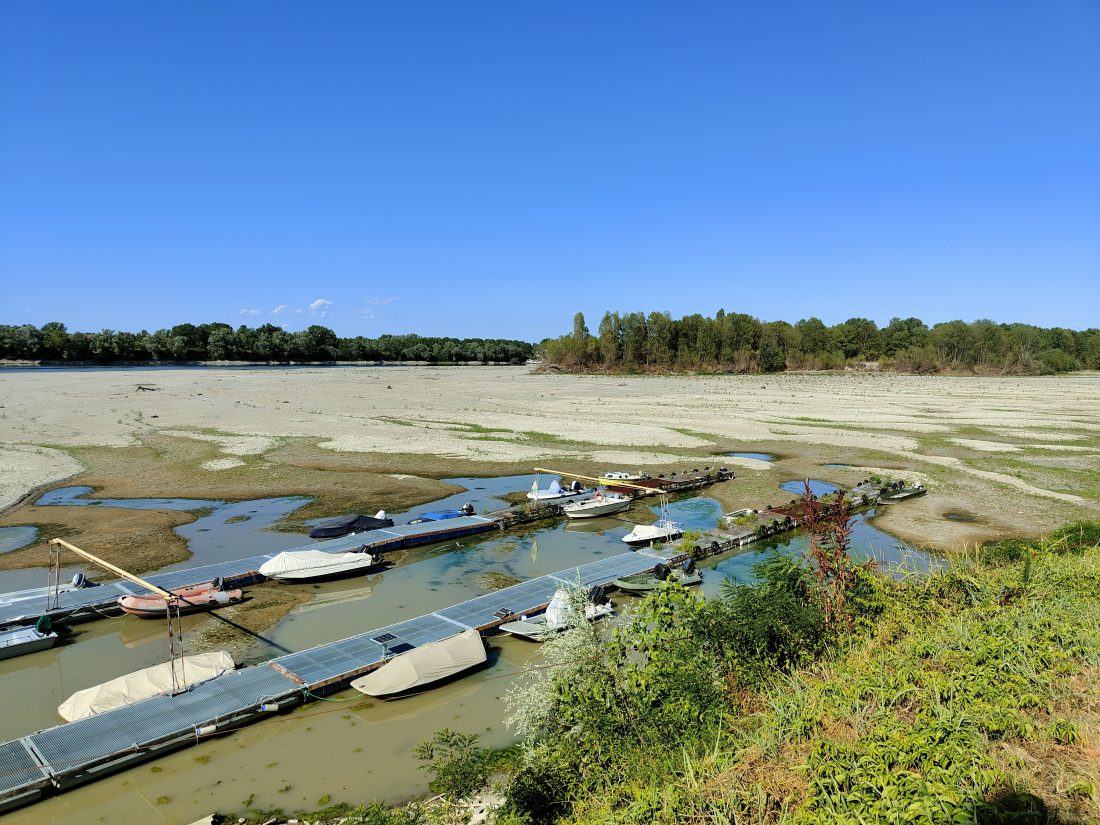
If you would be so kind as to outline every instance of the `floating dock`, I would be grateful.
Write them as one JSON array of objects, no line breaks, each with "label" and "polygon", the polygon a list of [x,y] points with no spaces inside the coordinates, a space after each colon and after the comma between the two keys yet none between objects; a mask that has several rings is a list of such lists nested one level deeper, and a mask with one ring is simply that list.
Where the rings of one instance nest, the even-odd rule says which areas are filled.
[{"label": "floating dock", "polygon": [[0,812],[31,803],[46,794],[67,789],[201,741],[205,737],[239,727],[347,687],[351,680],[382,665],[384,658],[475,628],[484,634],[524,614],[544,610],[556,590],[564,586],[590,586],[608,584],[620,577],[650,571],[663,558],[646,552],[625,552],[508,587],[425,615],[227,673],[175,696],[161,695],[94,716],[50,728],[0,744]]}]

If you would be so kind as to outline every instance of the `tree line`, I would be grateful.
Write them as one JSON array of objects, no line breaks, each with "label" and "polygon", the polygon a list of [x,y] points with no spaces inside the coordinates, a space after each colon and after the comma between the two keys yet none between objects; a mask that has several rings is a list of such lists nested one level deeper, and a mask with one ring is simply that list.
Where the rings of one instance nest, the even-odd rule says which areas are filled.
[{"label": "tree line", "polygon": [[547,363],[570,369],[598,369],[617,371],[777,372],[787,369],[836,369],[853,362],[872,362],[903,372],[971,371],[985,373],[1046,374],[1084,369],[1100,369],[1100,329],[1077,330],[1038,327],[1022,323],[1000,324],[984,319],[968,323],[958,320],[928,326],[918,318],[894,318],[883,329],[870,319],[855,317],[829,327],[815,316],[793,324],[783,321],[763,322],[750,315],[719,310],[713,318],[694,313],[675,320],[666,312],[605,313],[595,335],[591,334],[582,313],[575,314],[572,333],[541,342],[540,353]]},{"label": "tree line", "polygon": [[499,339],[428,337],[412,334],[341,338],[325,326],[315,325],[293,333],[268,323],[255,328],[242,325],[235,329],[226,323],[182,324],[152,332],[145,330],[136,333],[106,329],[96,332],[70,332],[62,322],[49,322],[38,328],[32,325],[0,325],[0,359],[60,362],[122,363],[133,362],[178,363],[227,360],[268,362],[397,361],[508,363],[521,364],[533,354],[533,345],[524,341]]}]

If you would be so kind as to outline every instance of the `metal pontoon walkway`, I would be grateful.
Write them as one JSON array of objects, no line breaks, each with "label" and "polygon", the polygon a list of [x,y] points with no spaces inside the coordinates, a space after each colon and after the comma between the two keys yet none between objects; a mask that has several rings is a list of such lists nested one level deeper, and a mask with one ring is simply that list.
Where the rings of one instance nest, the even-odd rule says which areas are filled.
[{"label": "metal pontoon walkway", "polygon": [[381,665],[385,657],[474,628],[484,632],[521,615],[544,609],[555,591],[565,585],[591,586],[652,569],[661,557],[645,552],[626,552],[527,581],[422,616],[228,673],[175,696],[158,696],[94,716],[41,731],[0,744],[0,811],[33,802],[52,789],[65,789],[202,740],[203,736],[252,722],[276,710],[292,707],[325,693],[342,689],[353,679]]},{"label": "metal pontoon walkway", "polygon": [[[498,528],[499,521],[479,516],[465,516],[433,522],[394,526],[298,546],[288,550],[319,550],[335,553],[354,551],[381,552],[460,538]],[[141,587],[125,581],[112,581],[97,587],[63,591],[59,595],[57,610],[48,610],[46,589],[0,594],[0,627],[31,622],[44,613],[60,618],[76,613],[74,618],[95,619],[101,611],[115,609],[118,597],[145,592]],[[270,553],[156,574],[144,577],[152,584],[170,590],[222,578],[231,586],[243,586],[265,579],[258,572],[259,567],[278,553]]]}]

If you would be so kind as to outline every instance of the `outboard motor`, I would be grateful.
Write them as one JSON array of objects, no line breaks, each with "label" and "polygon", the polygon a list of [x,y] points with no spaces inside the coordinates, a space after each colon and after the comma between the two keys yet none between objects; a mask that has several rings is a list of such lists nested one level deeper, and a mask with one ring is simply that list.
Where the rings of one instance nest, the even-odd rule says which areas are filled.
[{"label": "outboard motor", "polygon": [[656,578],[660,581],[664,581],[669,577],[671,570],[667,564],[663,563],[659,563],[655,567],[653,572]]},{"label": "outboard motor", "polygon": [[224,590],[225,582],[223,577],[216,577],[212,582],[214,590],[219,591]]},{"label": "outboard motor", "polygon": [[467,515],[473,515],[475,511],[473,504],[468,502],[462,506],[461,511]]},{"label": "outboard motor", "polygon": [[100,586],[99,584],[88,579],[84,573],[78,572],[72,578],[72,584],[75,589],[86,589]]},{"label": "outboard motor", "polygon": [[570,485],[570,489],[574,492],[580,492],[584,489],[580,481],[575,478]]},{"label": "outboard motor", "polygon": [[387,519],[386,511],[383,509],[378,511],[375,515],[375,519],[383,520]]},{"label": "outboard motor", "polygon": [[684,561],[682,565],[682,569],[684,573],[689,575],[693,573],[696,568],[696,564],[694,558],[689,558]]},{"label": "outboard motor", "polygon": [[589,602],[594,605],[599,606],[606,604],[610,602],[610,598],[607,587],[603,585],[596,585],[591,588],[589,595]]}]

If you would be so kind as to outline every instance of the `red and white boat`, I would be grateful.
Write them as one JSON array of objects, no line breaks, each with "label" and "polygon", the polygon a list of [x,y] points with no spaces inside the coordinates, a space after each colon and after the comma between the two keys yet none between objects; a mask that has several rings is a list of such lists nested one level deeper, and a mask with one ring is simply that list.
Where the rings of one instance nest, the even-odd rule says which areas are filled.
[{"label": "red and white boat", "polygon": [[[180,598],[177,601],[180,615],[208,610],[237,603],[243,599],[243,593],[240,589],[230,590],[216,590],[210,583],[202,585],[170,591]],[[143,618],[161,618],[167,615],[166,599],[161,595],[150,594],[148,595],[131,595],[119,597],[118,602],[121,609],[126,613]]]}]

